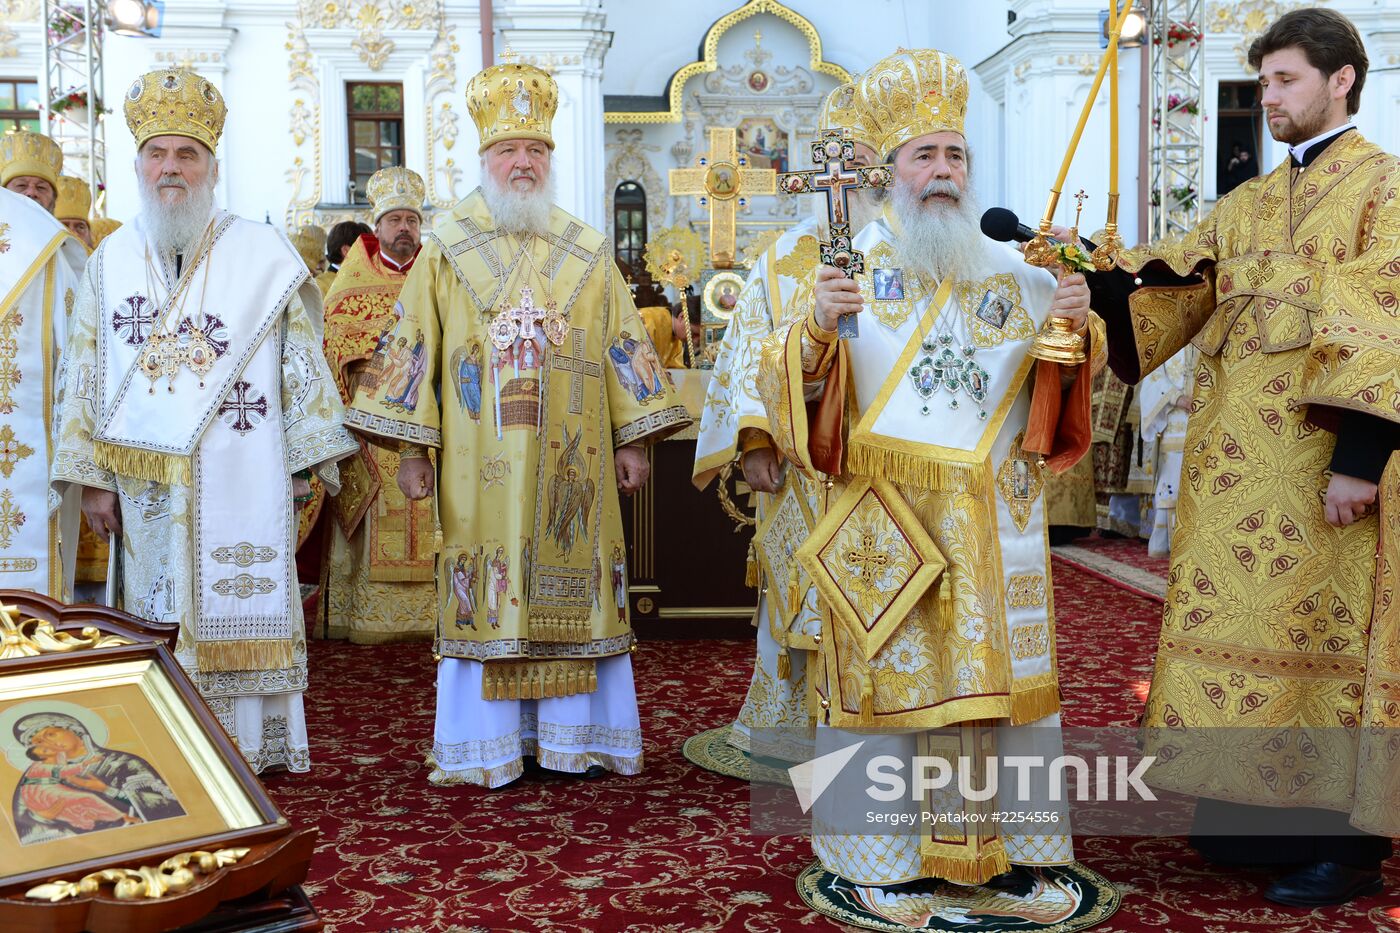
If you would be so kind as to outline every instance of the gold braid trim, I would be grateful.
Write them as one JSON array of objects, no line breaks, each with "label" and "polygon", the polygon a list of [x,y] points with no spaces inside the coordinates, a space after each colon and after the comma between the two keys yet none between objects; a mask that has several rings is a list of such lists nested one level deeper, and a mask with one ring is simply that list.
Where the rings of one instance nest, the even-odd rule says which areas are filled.
[{"label": "gold braid trim", "polygon": [[94,441],[94,461],[98,467],[120,475],[170,485],[192,486],[191,457],[163,453],[135,448],[104,441]]},{"label": "gold braid trim", "polygon": [[229,641],[200,641],[196,643],[196,658],[198,670],[205,672],[259,670],[278,670],[293,667],[292,640],[288,638]]},{"label": "gold braid trim", "polygon": [[926,877],[934,877],[960,884],[971,885],[983,884],[998,875],[1010,870],[1011,865],[1003,843],[1001,839],[993,839],[986,843],[983,851],[969,857],[966,846],[934,842],[926,838],[921,843],[921,870]]},{"label": "gold braid trim", "polygon": [[483,663],[482,697],[487,700],[556,698],[594,692],[597,687],[596,665],[593,659],[571,659],[539,661],[489,661]]}]

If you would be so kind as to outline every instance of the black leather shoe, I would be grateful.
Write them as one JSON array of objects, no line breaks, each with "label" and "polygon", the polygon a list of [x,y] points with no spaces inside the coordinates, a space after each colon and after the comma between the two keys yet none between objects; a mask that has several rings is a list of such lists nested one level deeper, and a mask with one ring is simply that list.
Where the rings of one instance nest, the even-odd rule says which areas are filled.
[{"label": "black leather shoe", "polygon": [[1384,889],[1380,869],[1370,870],[1353,868],[1334,862],[1317,862],[1277,881],[1265,891],[1264,896],[1268,900],[1289,906],[1310,908],[1343,904],[1355,898],[1379,893]]},{"label": "black leather shoe", "polygon": [[589,766],[581,775],[582,779],[590,780],[599,778],[609,773],[607,768],[601,765],[595,764]]},{"label": "black leather shoe", "polygon": [[1010,870],[994,877],[984,883],[981,887],[1000,892],[1024,897],[1034,890],[1037,879],[1036,875],[1030,868],[1020,865],[1012,865]]}]

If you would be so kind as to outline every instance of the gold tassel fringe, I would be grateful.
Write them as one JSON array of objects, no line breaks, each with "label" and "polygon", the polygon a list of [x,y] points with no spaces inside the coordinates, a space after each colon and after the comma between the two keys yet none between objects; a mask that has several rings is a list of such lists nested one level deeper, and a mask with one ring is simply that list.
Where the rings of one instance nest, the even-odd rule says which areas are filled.
[{"label": "gold tassel fringe", "polygon": [[860,720],[862,725],[874,725],[874,704],[873,700],[874,690],[873,676],[868,667],[862,675],[859,709]]},{"label": "gold tassel fringe", "polygon": [[592,625],[587,613],[583,611],[576,613],[564,614],[567,610],[545,609],[538,615],[531,613],[528,625],[528,636],[531,641],[541,642],[578,644],[590,642],[592,638]]},{"label": "gold tassel fringe", "polygon": [[777,673],[779,678],[783,680],[787,680],[791,678],[792,672],[790,655],[788,647],[784,644],[779,647],[777,657]]},{"label": "gold tassel fringe", "polygon": [[951,568],[947,568],[940,576],[938,583],[937,600],[939,619],[944,620],[952,620],[955,602],[951,577]]},{"label": "gold tassel fringe", "polygon": [[293,663],[292,639],[288,638],[229,641],[196,641],[196,660],[198,669],[203,672],[270,670],[290,668]]},{"label": "gold tassel fringe", "polygon": [[1020,725],[1037,720],[1060,710],[1061,706],[1058,685],[1050,683],[1017,693],[1014,689],[1011,698],[1011,720],[1013,725]]},{"label": "gold tassel fringe", "polygon": [[751,540],[748,549],[745,578],[745,585],[750,588],[758,588],[760,585],[760,566],[756,556],[755,546]]},{"label": "gold tassel fringe", "polygon": [[921,849],[921,870],[926,877],[935,877],[960,884],[971,885],[983,884],[1000,874],[1010,870],[1011,865],[1001,839],[992,839],[985,847],[983,851],[970,857],[962,854],[961,847],[926,842]]},{"label": "gold tassel fringe", "polygon": [[556,698],[594,692],[597,688],[596,663],[591,659],[576,659],[538,661],[489,661],[483,663],[482,698],[488,700]]},{"label": "gold tassel fringe", "polygon": [[862,476],[877,477],[896,483],[934,490],[969,487],[977,477],[978,473],[987,469],[984,465],[961,464],[935,459],[927,455],[887,449],[854,439],[846,451],[847,472]]},{"label": "gold tassel fringe", "polygon": [[150,451],[103,441],[94,441],[94,461],[100,468],[111,471],[121,476],[147,480],[168,485],[192,485],[191,457]]}]

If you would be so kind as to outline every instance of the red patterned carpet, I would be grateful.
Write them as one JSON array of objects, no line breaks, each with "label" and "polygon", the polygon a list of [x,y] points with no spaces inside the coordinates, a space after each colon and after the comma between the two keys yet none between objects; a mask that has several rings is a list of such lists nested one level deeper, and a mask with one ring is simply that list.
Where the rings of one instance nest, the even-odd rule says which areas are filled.
[{"label": "red patterned carpet", "polygon": [[[312,773],[271,777],[269,788],[292,820],[319,825],[322,836],[307,888],[331,930],[466,933],[478,931],[738,931],[764,933],[837,928],[798,900],[792,879],[812,858],[806,838],[754,839],[745,833],[747,789],[741,782],[697,769],[678,753],[683,738],[731,720],[747,686],[752,664],[752,643],[729,641],[643,642],[634,657],[646,740],[647,769],[637,778],[524,781],[495,793],[470,787],[432,788],[421,764],[432,726],[432,665],[426,646],[361,647],[314,642],[308,712],[313,750]],[[1309,912],[1272,906],[1259,895],[1266,876],[1249,872],[1215,873],[1178,839],[1080,838],[1076,847],[1081,860],[1123,888],[1123,906],[1099,931],[1326,933],[1400,929],[1400,864],[1389,862],[1389,895],[1342,908]],[[1137,720],[1149,673],[1161,606],[1057,561],[1056,603],[1068,725],[1127,725]]]},{"label": "red patterned carpet", "polygon": [[1148,555],[1146,542],[1139,538],[1111,537],[1100,537],[1096,535],[1075,539],[1074,544],[1104,556],[1162,577],[1166,577],[1171,560],[1167,557],[1153,557]]},{"label": "red patterned carpet", "polygon": [[1170,558],[1148,556],[1146,542],[1139,538],[1101,537],[1095,536],[1079,538],[1067,544],[1055,546],[1051,550],[1062,561],[1103,580],[1117,585],[1133,593],[1163,602],[1165,597]]}]

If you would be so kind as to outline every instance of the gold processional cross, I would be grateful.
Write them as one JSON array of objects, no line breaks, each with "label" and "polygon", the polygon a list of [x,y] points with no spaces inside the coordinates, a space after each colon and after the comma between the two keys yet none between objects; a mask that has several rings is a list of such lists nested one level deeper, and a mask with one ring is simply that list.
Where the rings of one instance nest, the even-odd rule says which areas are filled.
[{"label": "gold processional cross", "polygon": [[[821,168],[784,173],[781,178],[781,191],[790,195],[814,193],[824,196],[827,210],[830,241],[820,243],[821,264],[837,268],[852,280],[857,272],[864,272],[864,254],[852,247],[848,198],[849,192],[866,188],[887,188],[893,183],[893,175],[887,166],[856,167],[846,165],[855,159],[854,143],[841,128],[822,130],[822,135],[811,144],[812,161]],[[859,333],[857,318],[853,313],[838,318],[838,336],[842,339],[857,337]]]},{"label": "gold processional cross", "polygon": [[697,167],[669,170],[670,194],[674,196],[689,195],[700,197],[700,204],[709,208],[709,244],[711,264],[716,269],[732,268],[736,250],[736,208],[745,205],[750,196],[775,194],[777,173],[771,169],[751,168],[737,150],[735,129],[712,127],[709,131],[710,148],[707,154],[699,158]]}]

